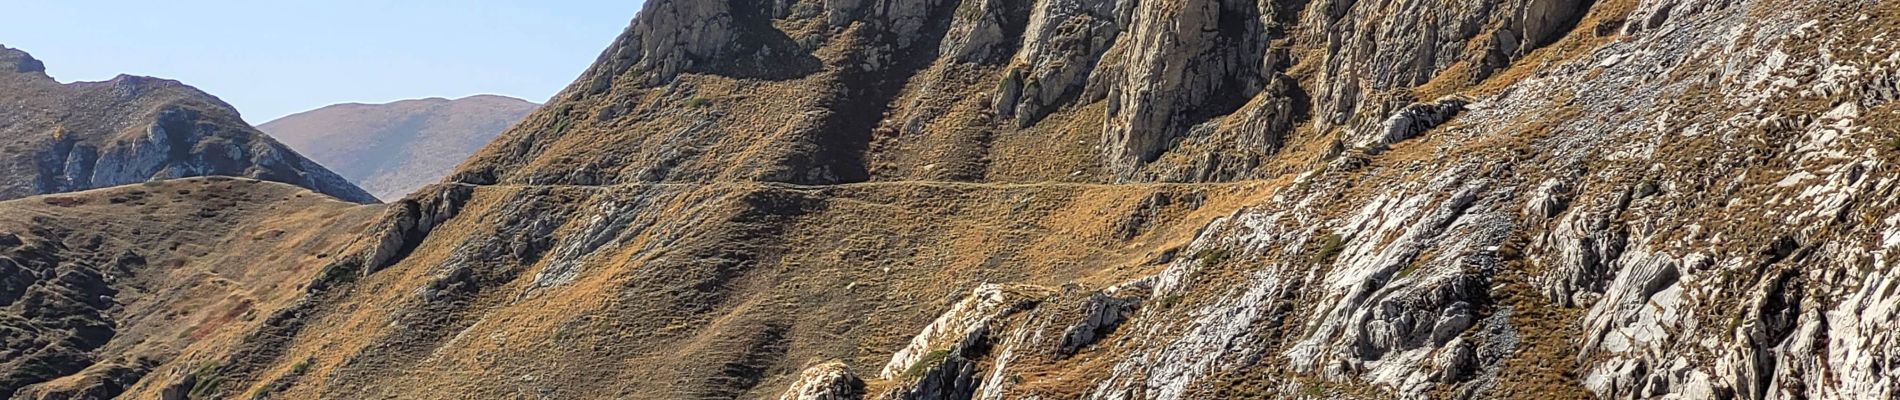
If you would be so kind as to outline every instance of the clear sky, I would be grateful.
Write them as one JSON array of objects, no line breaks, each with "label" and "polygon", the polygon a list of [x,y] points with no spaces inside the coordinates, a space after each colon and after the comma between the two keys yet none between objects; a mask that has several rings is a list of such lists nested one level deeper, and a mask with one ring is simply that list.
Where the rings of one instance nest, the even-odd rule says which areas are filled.
[{"label": "clear sky", "polygon": [[496,94],[543,102],[578,76],[632,20],[642,0],[0,0],[0,14],[7,15],[0,27],[0,44],[28,51],[46,64],[49,73],[62,82],[107,80],[121,73],[181,80],[236,106],[250,123],[258,124],[290,114],[342,102],[380,103],[404,99]]}]

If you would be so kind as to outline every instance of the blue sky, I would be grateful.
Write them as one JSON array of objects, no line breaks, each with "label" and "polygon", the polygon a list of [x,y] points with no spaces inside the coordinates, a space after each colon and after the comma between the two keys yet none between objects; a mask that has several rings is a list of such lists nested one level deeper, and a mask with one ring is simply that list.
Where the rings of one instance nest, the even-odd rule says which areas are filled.
[{"label": "blue sky", "polygon": [[289,114],[343,102],[379,103],[403,99],[498,94],[542,102],[574,79],[628,24],[639,9],[641,0],[164,0],[2,0],[0,12],[9,16],[0,25],[0,44],[28,51],[46,63],[49,73],[62,82],[106,80],[121,73],[176,79],[207,91],[238,107],[248,121],[258,124]]}]

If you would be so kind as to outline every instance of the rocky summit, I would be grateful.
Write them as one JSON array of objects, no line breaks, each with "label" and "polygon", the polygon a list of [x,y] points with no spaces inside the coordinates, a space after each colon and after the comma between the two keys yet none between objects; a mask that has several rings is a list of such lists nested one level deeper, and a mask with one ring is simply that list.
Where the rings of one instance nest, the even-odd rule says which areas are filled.
[{"label": "rocky summit", "polygon": [[109,81],[62,84],[46,74],[45,64],[22,51],[0,46],[0,199],[12,199],[41,194],[72,192],[155,180],[216,175],[248,177],[302,186],[349,202],[375,202],[376,198],[244,123],[232,107],[210,95],[176,81],[123,75]]},{"label": "rocky summit", "polygon": [[[0,287],[0,388],[22,398],[354,398],[915,399],[1590,398],[1611,399],[1886,399],[1900,394],[1900,54],[1900,2],[1814,0],[1396,0],[1377,2],[1281,0],[648,0],[629,28],[567,89],[434,185],[383,206],[300,198],[297,188],[241,180],[181,181],[0,202],[0,252],[8,281]],[[153,233],[183,227],[204,239],[178,240]]]}]

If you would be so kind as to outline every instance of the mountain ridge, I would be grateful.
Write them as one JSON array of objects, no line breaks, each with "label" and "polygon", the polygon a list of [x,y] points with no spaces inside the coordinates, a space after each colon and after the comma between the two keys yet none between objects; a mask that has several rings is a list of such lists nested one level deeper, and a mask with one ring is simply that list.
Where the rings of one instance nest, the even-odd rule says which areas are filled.
[{"label": "mountain ridge", "polygon": [[0,199],[138,183],[146,180],[212,175],[244,176],[301,185],[353,202],[377,201],[353,185],[242,122],[236,110],[221,100],[175,80],[125,75],[103,82],[58,83],[45,73],[44,64],[22,51],[0,47],[0,60],[14,67],[0,74],[0,84],[6,89],[0,100],[10,104],[0,114],[9,123],[0,130],[0,143],[7,150],[0,153],[0,166],[11,172],[0,177]]},{"label": "mountain ridge", "polygon": [[539,105],[528,101],[495,95],[474,95],[457,99],[433,98],[404,100],[380,104],[342,103],[291,115],[259,125],[260,129],[309,155],[320,163],[335,166],[338,173],[380,198],[397,199],[420,187],[438,181],[470,154]]},{"label": "mountain ridge", "polygon": [[[250,316],[211,327],[147,369],[98,367],[21,384],[46,398],[91,389],[138,398],[731,398],[784,400],[1430,398],[1677,399],[1890,398],[1900,394],[1900,263],[1900,130],[1900,3],[1742,0],[1397,0],[1393,1],[1095,0],[649,0],[629,28],[568,88],[435,184],[389,204],[341,210],[330,234],[285,232],[319,254],[263,251],[308,260]],[[0,206],[112,208],[111,202],[45,196]],[[139,334],[85,355],[102,360],[132,358]],[[63,221],[26,221],[0,226],[38,239]],[[5,249],[0,256],[40,260],[48,252]]]}]

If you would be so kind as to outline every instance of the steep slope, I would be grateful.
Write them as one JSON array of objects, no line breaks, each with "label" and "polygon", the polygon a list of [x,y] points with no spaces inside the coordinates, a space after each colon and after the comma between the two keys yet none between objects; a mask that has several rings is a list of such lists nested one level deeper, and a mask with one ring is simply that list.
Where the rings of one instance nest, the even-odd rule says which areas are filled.
[{"label": "steep slope", "polygon": [[461,162],[540,105],[526,101],[502,96],[482,95],[452,100],[437,98],[401,101],[385,104],[339,104],[285,117],[259,125],[258,129],[332,170],[381,199],[398,199],[423,186],[440,181]]},{"label": "steep slope", "polygon": [[261,318],[298,299],[302,282],[309,282],[323,259],[366,226],[378,208],[344,203],[297,187],[248,179],[216,177],[176,180],[0,202],[0,344],[0,398],[111,398],[173,359],[186,344],[206,345],[236,341],[222,333],[265,322]]},{"label": "steep slope", "polygon": [[150,180],[215,175],[250,177],[306,187],[347,201],[369,203],[377,199],[244,123],[233,108],[216,98],[178,82],[145,77],[123,76],[104,82],[59,83],[47,75],[42,63],[21,51],[0,46],[0,128],[0,199],[12,199],[39,194],[69,192],[136,183]]},{"label": "steep slope", "polygon": [[1044,2],[893,0],[889,1],[657,2],[584,76],[546,108],[472,160],[460,182],[560,183],[581,184],[758,180],[803,183],[922,180],[1032,182],[1056,180],[1096,182],[1154,181],[1201,182],[1270,177],[1302,169],[1316,151],[1281,154],[1287,148],[1309,149],[1358,144],[1399,108],[1443,94],[1411,90],[1435,82],[1441,87],[1474,84],[1576,26],[1591,2],[1562,0],[1494,0],[1308,4],[1302,1],[1170,1],[1148,4],[1084,0]]},{"label": "steep slope", "polygon": [[628,30],[574,86],[463,165],[448,181],[385,207],[381,219],[325,263],[298,300],[256,323],[217,332],[238,342],[193,342],[127,389],[133,397],[257,398],[1238,399],[1261,398],[1891,398],[1900,394],[1900,301],[1893,253],[1900,249],[1899,136],[1900,4],[1881,2],[1706,0],[1296,2],[1035,0],[723,1],[652,0]]}]

